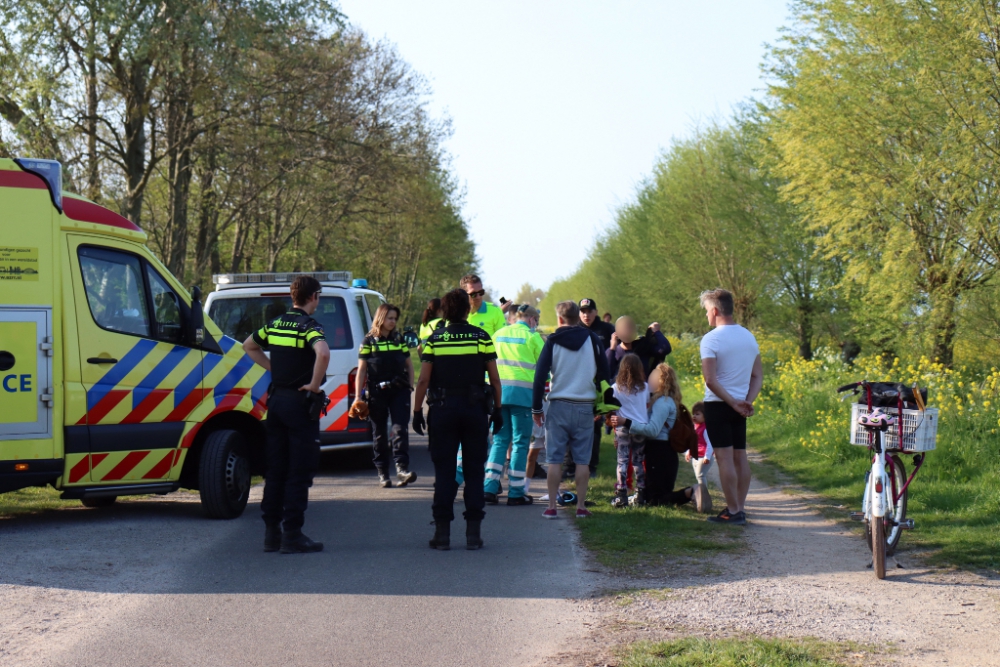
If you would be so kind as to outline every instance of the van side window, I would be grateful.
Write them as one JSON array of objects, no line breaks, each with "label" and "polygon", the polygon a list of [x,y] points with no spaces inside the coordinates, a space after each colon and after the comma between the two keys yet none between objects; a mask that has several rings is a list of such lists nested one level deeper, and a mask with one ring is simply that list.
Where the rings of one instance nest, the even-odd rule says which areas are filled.
[{"label": "van side window", "polygon": [[139,258],[129,254],[108,249],[82,246],[78,250],[83,280],[90,310],[97,325],[108,330],[150,337],[150,320]]},{"label": "van side window", "polygon": [[168,283],[147,263],[146,267],[152,300],[155,325],[155,337],[160,340],[175,343],[179,343],[182,339],[182,326],[179,297],[170,287]]},{"label": "van side window", "polygon": [[364,297],[367,302],[369,313],[373,319],[378,308],[384,301],[374,294],[365,294]]},{"label": "van side window", "polygon": [[359,295],[355,297],[357,307],[359,314],[359,320],[361,324],[362,330],[365,334],[370,330],[372,319],[367,315],[365,305],[362,296]]}]

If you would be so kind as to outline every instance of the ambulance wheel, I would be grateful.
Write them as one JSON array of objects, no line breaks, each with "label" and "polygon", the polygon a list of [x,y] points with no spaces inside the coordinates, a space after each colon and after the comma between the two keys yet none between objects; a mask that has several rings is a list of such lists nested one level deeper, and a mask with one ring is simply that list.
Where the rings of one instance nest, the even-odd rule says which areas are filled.
[{"label": "ambulance wheel", "polygon": [[240,516],[246,507],[251,485],[250,462],[246,454],[246,449],[243,436],[235,430],[223,429],[211,433],[204,442],[201,453],[199,471],[199,486],[202,505],[205,512],[210,518],[231,519]]},{"label": "ambulance wheel", "polygon": [[97,508],[108,507],[114,504],[117,500],[117,496],[102,496],[98,497],[82,498],[81,502],[84,507],[93,508]]}]

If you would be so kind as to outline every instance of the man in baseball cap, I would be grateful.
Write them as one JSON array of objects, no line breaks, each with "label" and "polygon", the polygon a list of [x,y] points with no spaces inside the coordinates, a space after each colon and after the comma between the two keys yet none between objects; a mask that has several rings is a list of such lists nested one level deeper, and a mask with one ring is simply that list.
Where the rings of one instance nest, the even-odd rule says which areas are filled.
[{"label": "man in baseball cap", "polygon": [[[581,324],[591,330],[600,340],[605,351],[610,347],[611,337],[615,332],[615,328],[612,324],[602,321],[598,313],[596,302],[590,298],[580,299],[579,306]],[[594,425],[594,446],[589,467],[592,475],[596,474],[596,470],[599,459],[601,432],[604,422],[604,417],[596,417]]]}]

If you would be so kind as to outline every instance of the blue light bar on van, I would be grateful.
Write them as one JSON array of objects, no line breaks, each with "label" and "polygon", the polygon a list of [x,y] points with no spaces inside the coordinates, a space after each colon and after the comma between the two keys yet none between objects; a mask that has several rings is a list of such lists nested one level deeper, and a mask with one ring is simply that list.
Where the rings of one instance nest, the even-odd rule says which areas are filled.
[{"label": "blue light bar on van", "polygon": [[53,203],[59,212],[63,213],[62,194],[61,164],[57,160],[22,158],[17,158],[13,161],[25,171],[41,177],[46,183]]},{"label": "blue light bar on van", "polygon": [[368,280],[361,278],[357,278],[359,279],[354,279],[351,283],[352,288],[357,288],[368,289]]},{"label": "blue light bar on van", "polygon": [[230,287],[256,285],[291,284],[297,276],[310,276],[322,283],[342,283],[346,286],[351,280],[351,273],[347,271],[322,271],[318,272],[289,272],[285,273],[271,272],[267,273],[219,274],[212,275],[212,279],[219,289]]}]

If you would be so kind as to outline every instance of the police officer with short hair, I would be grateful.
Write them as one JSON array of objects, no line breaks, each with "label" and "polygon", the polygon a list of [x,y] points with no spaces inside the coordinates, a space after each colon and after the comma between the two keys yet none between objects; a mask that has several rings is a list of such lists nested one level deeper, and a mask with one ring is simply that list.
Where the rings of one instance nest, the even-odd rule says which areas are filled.
[{"label": "police officer with short hair", "polygon": [[[450,524],[454,519],[453,504],[457,493],[456,468],[458,447],[463,448],[468,470],[464,495],[467,549],[474,550],[484,545],[480,533],[484,510],[484,479],[490,421],[497,432],[503,425],[501,410],[501,388],[492,338],[485,330],[467,323],[470,307],[468,294],[460,288],[443,296],[442,305],[448,325],[435,331],[424,345],[420,375],[415,394],[413,428],[419,435],[429,426],[429,448],[435,468],[435,479],[432,509],[436,530],[430,542],[431,548],[445,550],[450,549]],[[429,410],[426,424],[421,410],[426,394]],[[488,374],[489,386],[483,381]]]},{"label": "police officer with short hair", "polygon": [[[255,362],[271,372],[272,383],[268,397],[268,410],[265,424],[267,432],[267,470],[261,507],[266,528],[264,550],[268,552],[303,553],[322,551],[324,544],[313,541],[302,533],[309,488],[320,462],[319,417],[326,400],[320,385],[325,379],[330,353],[322,327],[312,316],[319,304],[322,285],[312,276],[298,276],[291,284],[292,308],[251,335],[244,343],[244,350]],[[270,352],[270,359],[264,354],[265,349]]]}]

